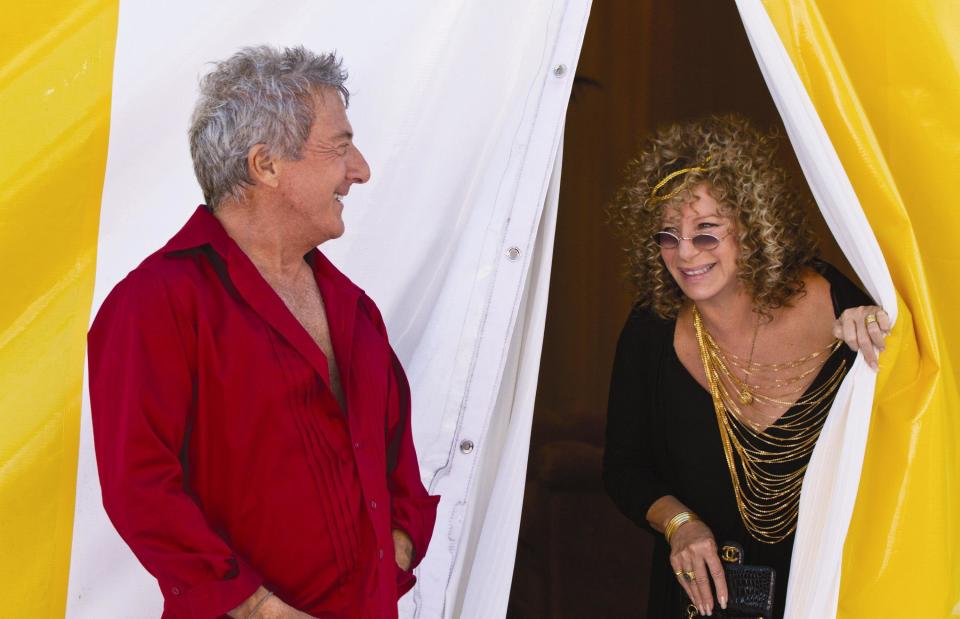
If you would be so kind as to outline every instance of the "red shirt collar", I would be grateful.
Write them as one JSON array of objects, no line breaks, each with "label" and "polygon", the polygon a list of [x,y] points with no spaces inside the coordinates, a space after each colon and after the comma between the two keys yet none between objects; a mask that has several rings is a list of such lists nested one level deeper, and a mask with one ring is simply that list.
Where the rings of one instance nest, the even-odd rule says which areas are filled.
[{"label": "red shirt collar", "polygon": [[[242,255],[244,260],[249,260],[242,250],[229,235],[207,206],[200,204],[187,222],[167,243],[160,251],[165,254],[194,249],[207,245],[211,247],[228,263]],[[332,264],[317,248],[313,248],[305,256],[313,266],[316,274],[321,278],[328,280],[337,287],[342,286],[360,293],[364,292]]]}]

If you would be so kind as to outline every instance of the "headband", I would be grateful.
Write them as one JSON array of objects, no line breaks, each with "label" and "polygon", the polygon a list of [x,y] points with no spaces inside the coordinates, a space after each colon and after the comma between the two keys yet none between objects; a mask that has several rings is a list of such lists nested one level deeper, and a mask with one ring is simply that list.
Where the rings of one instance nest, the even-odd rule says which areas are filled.
[{"label": "headband", "polygon": [[698,166],[685,168],[672,172],[659,181],[651,190],[648,202],[652,204],[657,202],[668,201],[677,195],[684,189],[685,183],[680,185],[672,191],[665,195],[660,196],[658,193],[664,186],[676,177],[693,172],[707,172],[710,168],[704,166],[711,160],[711,156],[708,156],[703,163]]}]

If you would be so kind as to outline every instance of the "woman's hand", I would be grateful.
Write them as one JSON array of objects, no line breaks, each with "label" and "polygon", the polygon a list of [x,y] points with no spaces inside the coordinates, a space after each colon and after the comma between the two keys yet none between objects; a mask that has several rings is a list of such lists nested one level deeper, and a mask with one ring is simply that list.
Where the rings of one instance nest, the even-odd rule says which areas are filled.
[{"label": "woman's hand", "polygon": [[[728,594],[723,568],[717,552],[717,545],[711,530],[701,520],[693,520],[684,524],[673,533],[670,541],[671,547],[670,562],[679,581],[701,615],[712,615],[714,603],[710,582],[711,577],[721,608],[726,609]],[[689,577],[692,573],[692,581]]]},{"label": "woman's hand", "polygon": [[880,306],[861,306],[845,310],[835,322],[833,328],[833,336],[844,341],[853,350],[862,352],[867,363],[874,369],[878,369],[878,356],[885,348],[884,341],[890,330],[890,317]]}]

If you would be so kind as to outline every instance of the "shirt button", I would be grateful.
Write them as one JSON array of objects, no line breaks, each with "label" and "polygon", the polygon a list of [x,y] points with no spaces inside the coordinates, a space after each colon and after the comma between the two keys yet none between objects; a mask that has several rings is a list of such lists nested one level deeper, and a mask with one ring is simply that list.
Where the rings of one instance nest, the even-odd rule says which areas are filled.
[{"label": "shirt button", "polygon": [[378,556],[380,560],[382,560],[384,556],[384,552],[382,548],[380,549],[378,549]]},{"label": "shirt button", "polygon": [[355,442],[354,445],[355,448],[358,449],[361,447],[361,443],[359,442]]},{"label": "shirt button", "polygon": [[377,508],[377,504],[375,500],[371,500],[370,503],[370,505],[372,509],[376,509]]},{"label": "shirt button", "polygon": [[177,587],[172,587],[171,591],[173,595],[178,596],[181,594],[181,590]]}]

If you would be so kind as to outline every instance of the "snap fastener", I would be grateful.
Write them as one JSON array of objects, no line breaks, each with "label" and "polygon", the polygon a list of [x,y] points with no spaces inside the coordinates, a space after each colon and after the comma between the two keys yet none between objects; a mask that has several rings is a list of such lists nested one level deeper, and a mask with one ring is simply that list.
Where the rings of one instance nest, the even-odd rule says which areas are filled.
[{"label": "snap fastener", "polygon": [[514,246],[509,248],[506,252],[506,257],[507,255],[508,260],[514,261],[518,260],[521,254],[520,249]]},{"label": "snap fastener", "polygon": [[461,453],[467,454],[471,453],[475,448],[474,442],[468,439],[461,440],[460,447]]},{"label": "snap fastener", "polygon": [[567,67],[563,64],[558,64],[553,68],[552,72],[555,77],[560,77],[564,76],[567,71]]}]

